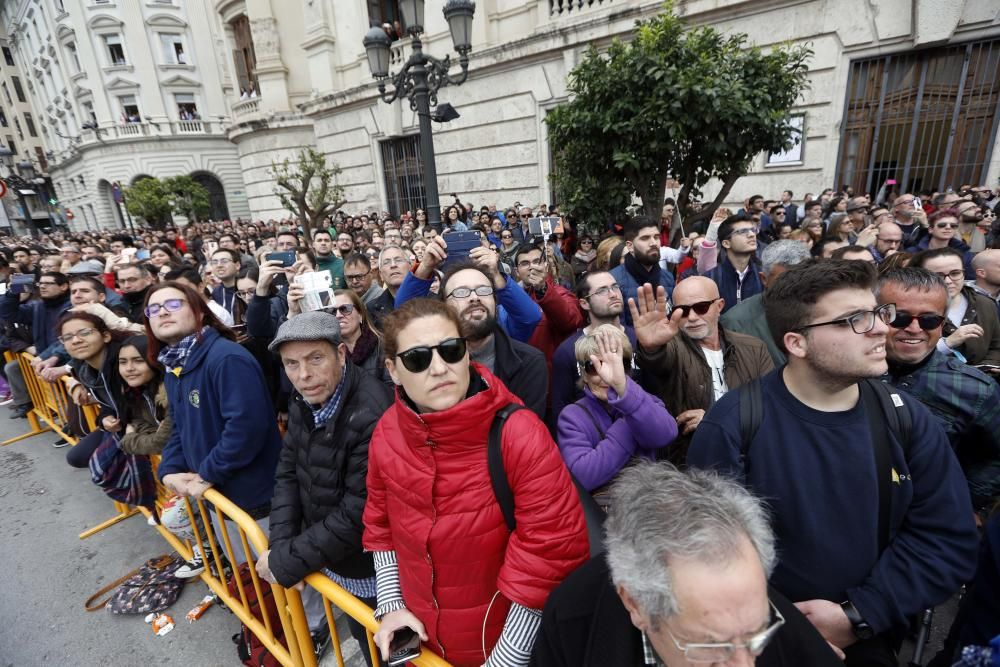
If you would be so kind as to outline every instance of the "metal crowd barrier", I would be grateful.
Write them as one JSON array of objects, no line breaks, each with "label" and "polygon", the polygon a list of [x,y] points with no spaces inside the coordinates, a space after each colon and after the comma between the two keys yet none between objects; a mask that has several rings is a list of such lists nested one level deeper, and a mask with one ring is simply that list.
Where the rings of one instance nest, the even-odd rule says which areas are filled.
[{"label": "metal crowd barrier", "polygon": [[[237,616],[284,667],[318,667],[300,592],[261,580],[252,566],[258,554],[268,549],[268,539],[255,520],[216,490],[209,488],[200,501],[185,500],[195,539],[202,553],[211,552],[212,558],[200,578],[223,603]],[[66,382],[49,383],[36,375],[31,364],[32,356],[22,352],[17,357],[34,408],[28,413],[30,432],[0,443],[6,445],[50,431],[56,433],[74,445],[79,441],[69,430],[69,411],[77,408],[69,396]],[[338,667],[345,667],[342,645],[337,632],[333,610],[334,606],[366,627],[369,651],[376,665],[380,659],[372,637],[378,626],[371,609],[322,573],[307,575],[305,582],[321,594]],[[262,600],[263,586],[270,586],[287,646],[278,639],[268,615],[255,616],[251,610],[247,593],[249,587],[236,576],[237,594],[230,593],[225,578],[223,555],[234,567],[243,562],[250,563],[251,584],[257,599]],[[117,515],[81,533],[80,538],[84,539],[138,513],[152,520],[152,512],[144,507],[136,508],[114,501]],[[187,560],[193,555],[192,547],[155,520],[155,528],[169,545]],[[421,656],[409,662],[417,667],[452,667],[447,662],[425,647]],[[90,432],[97,427],[98,409],[93,405],[81,407],[81,417]],[[162,512],[163,503],[173,495],[157,481],[156,511]],[[152,456],[154,472],[159,462],[159,456]],[[215,525],[228,527],[218,536]],[[7,351],[4,356],[8,362],[16,357]],[[200,517],[205,535],[199,528],[195,516]]]}]

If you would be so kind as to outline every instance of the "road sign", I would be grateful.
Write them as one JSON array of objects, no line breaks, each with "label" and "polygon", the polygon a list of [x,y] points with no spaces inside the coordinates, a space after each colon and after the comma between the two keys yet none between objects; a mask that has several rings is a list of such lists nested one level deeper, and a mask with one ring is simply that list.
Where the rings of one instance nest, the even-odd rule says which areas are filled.
[{"label": "road sign", "polygon": [[7,195],[8,189],[6,182],[2,180],[0,180],[0,198],[1,198]]}]

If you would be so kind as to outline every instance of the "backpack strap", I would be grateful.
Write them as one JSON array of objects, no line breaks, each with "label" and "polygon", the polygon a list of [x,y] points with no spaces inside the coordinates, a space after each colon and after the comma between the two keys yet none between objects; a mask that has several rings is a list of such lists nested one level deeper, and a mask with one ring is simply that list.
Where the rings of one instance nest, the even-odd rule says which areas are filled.
[{"label": "backpack strap", "polygon": [[753,439],[758,431],[762,421],[763,405],[763,397],[760,378],[756,378],[738,389],[740,430],[741,437],[740,446],[741,462],[745,472],[747,467],[749,450]]},{"label": "backpack strap", "polygon": [[501,445],[503,427],[508,417],[515,412],[525,408],[520,405],[512,403],[500,409],[495,415],[490,430],[487,450],[489,474],[493,491],[502,512],[509,531],[513,532],[516,527],[516,523],[514,511],[514,498],[504,466]]},{"label": "backpack strap", "polygon": [[606,433],[602,428],[599,423],[593,415],[585,406],[579,404],[579,406],[589,419],[595,428],[599,436],[599,440],[603,441],[606,437]]},{"label": "backpack strap", "polygon": [[908,459],[912,433],[912,419],[911,414],[899,391],[879,379],[873,378],[867,378],[861,382],[873,389],[891,432],[895,435]]}]

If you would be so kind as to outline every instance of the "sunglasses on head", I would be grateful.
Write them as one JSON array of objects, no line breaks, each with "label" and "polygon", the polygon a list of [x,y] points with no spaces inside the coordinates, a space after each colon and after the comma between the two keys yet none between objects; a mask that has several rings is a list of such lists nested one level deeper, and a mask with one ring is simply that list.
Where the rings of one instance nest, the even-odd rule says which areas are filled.
[{"label": "sunglasses on head", "polygon": [[435,350],[444,362],[450,364],[457,363],[465,357],[466,351],[466,340],[462,338],[449,338],[434,346],[418,346],[396,354],[398,358],[409,372],[418,373],[425,371],[429,368]]},{"label": "sunglasses on head", "polygon": [[925,331],[933,330],[941,326],[945,320],[945,316],[939,315],[923,315],[915,316],[905,312],[897,311],[896,316],[888,325],[897,329],[905,329],[916,319],[920,328]]},{"label": "sunglasses on head", "polygon": [[688,317],[692,310],[699,315],[704,315],[709,311],[711,307],[718,299],[714,299],[712,300],[699,302],[688,305],[678,305],[673,308],[672,313],[678,310],[682,310],[682,317]]}]

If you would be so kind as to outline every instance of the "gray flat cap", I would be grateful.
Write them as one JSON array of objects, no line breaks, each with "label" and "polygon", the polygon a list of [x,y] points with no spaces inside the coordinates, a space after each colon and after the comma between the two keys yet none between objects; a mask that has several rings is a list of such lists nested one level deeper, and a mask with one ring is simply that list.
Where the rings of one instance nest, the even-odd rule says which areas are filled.
[{"label": "gray flat cap", "polygon": [[102,262],[95,260],[84,260],[79,262],[67,271],[67,275],[86,274],[103,274],[105,266]]},{"label": "gray flat cap", "polygon": [[329,342],[335,347],[342,342],[340,327],[338,320],[333,314],[322,311],[313,311],[291,317],[280,326],[275,337],[268,347],[269,351],[276,351],[284,343],[292,341],[313,341],[324,340]]}]

